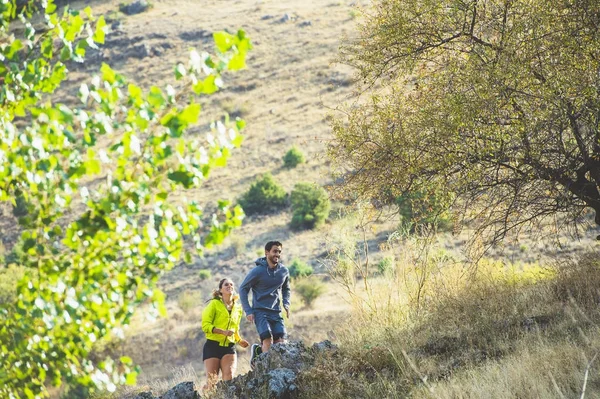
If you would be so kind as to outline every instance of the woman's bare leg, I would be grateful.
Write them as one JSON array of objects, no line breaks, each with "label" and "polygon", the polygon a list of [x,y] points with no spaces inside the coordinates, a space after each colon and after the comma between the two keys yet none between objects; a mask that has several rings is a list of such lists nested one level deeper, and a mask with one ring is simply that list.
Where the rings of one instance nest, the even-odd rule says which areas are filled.
[{"label": "woman's bare leg", "polygon": [[237,367],[237,355],[233,354],[229,354],[224,356],[221,360],[221,369],[224,382],[225,381],[231,380],[235,374]]},{"label": "woman's bare leg", "polygon": [[210,358],[204,360],[204,364],[207,378],[207,382],[204,388],[207,389],[211,389],[218,380],[218,376],[220,365],[220,359],[216,358]]}]

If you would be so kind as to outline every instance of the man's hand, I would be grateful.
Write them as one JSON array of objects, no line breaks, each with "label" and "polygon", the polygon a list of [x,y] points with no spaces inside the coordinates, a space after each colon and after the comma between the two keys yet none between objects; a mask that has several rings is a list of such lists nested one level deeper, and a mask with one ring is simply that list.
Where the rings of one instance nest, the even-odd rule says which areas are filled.
[{"label": "man's hand", "polygon": [[286,316],[289,320],[290,316],[290,313],[289,308],[284,308],[286,313]]},{"label": "man's hand", "polygon": [[250,314],[246,316],[246,319],[250,322],[254,322],[254,315],[252,314]]}]

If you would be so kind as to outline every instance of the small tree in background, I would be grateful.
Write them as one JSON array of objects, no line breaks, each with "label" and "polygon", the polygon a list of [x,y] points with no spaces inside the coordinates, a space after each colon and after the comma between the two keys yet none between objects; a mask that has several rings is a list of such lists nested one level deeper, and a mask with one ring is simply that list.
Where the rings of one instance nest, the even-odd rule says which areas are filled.
[{"label": "small tree in background", "polygon": [[287,195],[283,188],[277,184],[270,173],[267,173],[253,183],[247,192],[240,198],[239,203],[247,215],[258,214],[266,214],[280,209],[286,206],[287,202]]},{"label": "small tree in background", "polygon": [[283,156],[284,166],[287,168],[294,168],[298,165],[305,162],[305,158],[303,153],[295,145]]},{"label": "small tree in background", "polygon": [[299,295],[306,306],[306,307],[311,308],[314,301],[326,291],[326,286],[317,277],[311,276],[297,281],[294,285],[294,289]]},{"label": "small tree in background", "polygon": [[330,201],[326,191],[322,188],[308,183],[297,183],[291,194],[291,205],[293,213],[291,224],[292,228],[297,229],[311,229],[323,224],[329,215],[330,207]]},{"label": "small tree in background", "polygon": [[314,270],[311,266],[304,262],[298,259],[294,259],[291,264],[288,268],[290,275],[293,278],[302,277],[306,277],[312,274]]},{"label": "small tree in background", "polygon": [[211,278],[212,274],[211,275],[211,270],[207,269],[201,269],[198,273],[198,277],[203,281],[204,281]]},{"label": "small tree in background", "polygon": [[383,275],[385,275],[391,272],[394,268],[394,262],[393,258],[389,257],[385,257],[377,263],[377,268],[379,272]]}]

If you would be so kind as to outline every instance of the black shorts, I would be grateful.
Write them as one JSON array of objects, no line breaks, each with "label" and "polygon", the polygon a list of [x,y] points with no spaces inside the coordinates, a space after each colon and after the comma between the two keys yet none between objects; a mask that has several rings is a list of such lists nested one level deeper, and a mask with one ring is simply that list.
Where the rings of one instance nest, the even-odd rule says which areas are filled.
[{"label": "black shorts", "polygon": [[235,344],[231,343],[227,346],[220,346],[218,341],[211,340],[207,340],[203,348],[203,361],[210,358],[215,358],[222,359],[226,355],[231,354],[235,355],[236,353]]}]

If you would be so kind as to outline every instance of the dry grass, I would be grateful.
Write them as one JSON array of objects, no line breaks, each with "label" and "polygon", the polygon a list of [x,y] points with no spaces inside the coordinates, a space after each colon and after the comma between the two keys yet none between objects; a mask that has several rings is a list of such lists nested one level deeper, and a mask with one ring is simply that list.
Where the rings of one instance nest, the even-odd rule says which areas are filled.
[{"label": "dry grass", "polygon": [[[596,357],[600,350],[600,312],[597,306],[600,299],[600,259],[596,252],[567,265],[553,268],[554,274],[535,273],[539,278],[533,279],[522,271],[506,271],[501,278],[492,278],[485,272],[465,278],[462,288],[452,291],[439,291],[422,306],[419,313],[403,311],[395,321],[386,311],[363,315],[364,308],[356,309],[349,328],[339,334],[344,354],[334,362],[325,358],[316,368],[305,373],[302,378],[303,397],[311,397],[337,376],[325,398],[358,397],[517,398],[579,397],[585,388],[585,397],[600,397],[600,379]],[[382,282],[373,286],[383,287]]]}]

